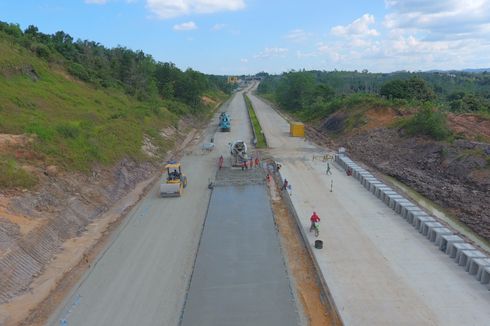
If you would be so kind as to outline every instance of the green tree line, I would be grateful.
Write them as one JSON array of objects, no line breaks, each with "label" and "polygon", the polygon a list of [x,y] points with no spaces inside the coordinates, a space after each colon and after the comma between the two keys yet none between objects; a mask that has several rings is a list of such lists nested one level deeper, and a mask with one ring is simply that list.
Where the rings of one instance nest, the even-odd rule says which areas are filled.
[{"label": "green tree line", "polygon": [[135,97],[139,100],[174,99],[195,107],[201,105],[201,98],[204,92],[211,90],[219,90],[227,93],[231,92],[231,86],[227,84],[225,76],[210,76],[191,69],[182,71],[172,63],[156,61],[152,56],[140,51],[136,51],[120,46],[113,48],[108,48],[94,41],[75,39],[64,31],[59,31],[53,34],[46,34],[39,31],[37,27],[31,25],[23,31],[19,25],[0,22],[0,32],[10,36],[12,41],[28,49],[47,62],[64,65],[69,73],[83,81],[105,88],[115,87],[121,88],[128,94]]},{"label": "green tree line", "polygon": [[409,134],[424,134],[437,139],[444,139],[451,135],[446,125],[446,112],[462,113],[467,112],[474,112],[486,115],[490,114],[490,74],[486,72],[475,73],[457,71],[445,72],[420,72],[370,73],[366,71],[359,72],[339,71],[303,71],[286,72],[280,75],[265,75],[258,88],[258,93],[276,102],[284,109],[291,112],[300,119],[307,120],[321,119],[340,109],[382,107],[401,107],[418,108],[415,115],[406,119],[403,124]]},{"label": "green tree line", "polygon": [[373,96],[389,100],[398,100],[402,102],[433,102],[448,110],[456,112],[474,112],[479,111],[488,112],[490,108],[490,72],[474,73],[459,71],[437,72],[414,72],[375,73],[351,71],[292,71],[277,75],[267,75],[259,86],[258,93],[273,95],[279,104],[287,110],[300,111],[325,108],[333,100],[340,97],[347,97],[355,94]]}]

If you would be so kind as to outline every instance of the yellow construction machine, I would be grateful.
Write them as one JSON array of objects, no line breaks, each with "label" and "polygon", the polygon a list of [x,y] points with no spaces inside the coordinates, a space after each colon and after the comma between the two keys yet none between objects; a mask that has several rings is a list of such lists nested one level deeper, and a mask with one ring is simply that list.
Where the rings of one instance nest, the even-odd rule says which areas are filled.
[{"label": "yellow construction machine", "polygon": [[160,188],[160,197],[178,197],[182,195],[183,190],[187,185],[187,177],[182,173],[181,168],[181,163],[175,162],[169,162],[165,165],[166,175],[167,173],[165,182],[161,183]]}]

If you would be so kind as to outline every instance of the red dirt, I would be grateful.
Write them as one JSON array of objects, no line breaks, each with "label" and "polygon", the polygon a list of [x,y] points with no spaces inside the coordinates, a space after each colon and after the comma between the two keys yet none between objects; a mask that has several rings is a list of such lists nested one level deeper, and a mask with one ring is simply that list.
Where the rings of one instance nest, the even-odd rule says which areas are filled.
[{"label": "red dirt", "polygon": [[473,140],[490,142],[490,119],[485,119],[480,116],[472,114],[448,114],[448,123],[449,127],[454,133],[463,135],[466,138]]},{"label": "red dirt", "polygon": [[329,306],[321,300],[321,291],[316,270],[312,261],[303,243],[301,236],[298,231],[296,222],[280,196],[278,195],[279,191],[273,177],[269,184],[269,188],[272,200],[272,206],[276,223],[280,237],[282,247],[286,258],[288,267],[291,274],[292,282],[300,302],[309,325],[314,326],[319,326],[340,325],[341,323],[336,314],[334,308]]}]

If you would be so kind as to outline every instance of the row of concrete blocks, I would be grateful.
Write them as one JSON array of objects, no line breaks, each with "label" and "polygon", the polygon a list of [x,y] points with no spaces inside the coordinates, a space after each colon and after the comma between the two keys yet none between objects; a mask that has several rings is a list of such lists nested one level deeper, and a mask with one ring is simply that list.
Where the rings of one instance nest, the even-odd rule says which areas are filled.
[{"label": "row of concrete blocks", "polygon": [[345,170],[350,169],[353,177],[357,179],[366,189],[392,209],[402,217],[423,235],[451,258],[455,260],[458,265],[463,266],[468,273],[475,276],[477,280],[486,285],[490,291],[490,258],[470,244],[465,242],[462,238],[456,235],[449,229],[445,227],[414,204],[380,181],[370,173],[358,165],[344,154],[340,154],[335,157],[335,161]]}]

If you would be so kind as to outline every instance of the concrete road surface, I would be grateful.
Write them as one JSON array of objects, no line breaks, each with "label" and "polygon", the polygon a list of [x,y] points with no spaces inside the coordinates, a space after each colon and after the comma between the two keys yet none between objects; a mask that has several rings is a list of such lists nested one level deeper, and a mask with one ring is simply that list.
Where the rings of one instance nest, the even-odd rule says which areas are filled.
[{"label": "concrete road surface", "polygon": [[[275,228],[270,201],[265,184],[240,186],[217,186],[213,191],[189,292],[184,312],[182,326],[229,326],[233,325],[278,326],[298,325],[299,320],[280,248],[279,239]],[[246,177],[246,171],[237,171]]]},{"label": "concrete road surface", "polygon": [[[355,180],[333,165],[333,176],[326,176],[326,163],[313,159],[313,155],[321,155],[327,152],[301,139],[288,137],[288,123],[266,104],[251,94],[251,100],[274,155],[283,165],[281,172],[289,181],[292,188],[292,201],[300,217],[303,228],[309,229],[309,217],[315,210],[322,219],[320,226],[320,239],[324,241],[324,250],[314,249],[315,255],[341,315],[346,325],[490,325],[490,292],[406,222],[367,191]],[[316,238],[310,236],[310,245]],[[329,191],[333,180],[333,192]]]},{"label": "concrete road surface", "polygon": [[98,262],[89,272],[79,287],[63,306],[50,320],[51,325],[60,325],[60,320],[66,320],[67,325],[132,325],[178,325],[188,286],[209,199],[208,178],[214,178],[217,159],[221,153],[227,157],[227,143],[237,138],[249,140],[251,134],[244,103],[241,93],[237,93],[225,108],[231,114],[232,122],[231,133],[214,133],[217,127],[217,115],[202,141],[207,142],[214,136],[216,150],[210,153],[203,153],[199,143],[194,147],[191,153],[182,159],[183,168],[188,177],[189,184],[181,198],[160,198],[157,184],[127,218],[127,223],[119,230],[116,238]]}]

